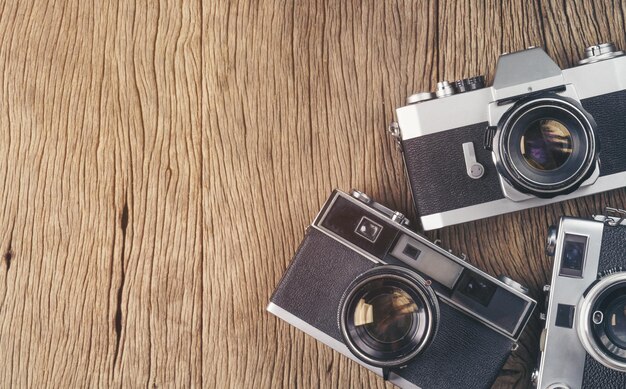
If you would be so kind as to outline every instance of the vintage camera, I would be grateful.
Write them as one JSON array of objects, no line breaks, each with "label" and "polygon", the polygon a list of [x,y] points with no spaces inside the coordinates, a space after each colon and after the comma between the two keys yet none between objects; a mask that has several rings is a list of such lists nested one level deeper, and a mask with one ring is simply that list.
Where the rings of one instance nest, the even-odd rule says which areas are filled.
[{"label": "vintage camera", "polygon": [[533,374],[533,381],[542,389],[602,388],[607,389],[626,388],[626,233],[625,212],[607,208],[606,215],[588,219],[565,217],[561,218],[558,228],[550,227],[546,252],[555,257],[551,284],[544,287],[548,295],[546,302],[545,327],[541,336],[539,368]]},{"label": "vintage camera", "polygon": [[428,230],[556,202],[626,186],[626,56],[611,43],[588,47],[584,58],[577,67],[561,70],[541,48],[533,48],[501,56],[498,61],[493,86],[485,88],[483,76],[458,81],[453,84],[438,82],[436,93],[419,93],[409,97],[406,106],[397,109],[397,123],[392,123],[390,130],[401,147],[408,177],[424,229]]},{"label": "vintage camera", "polygon": [[407,228],[407,221],[404,216],[373,201],[363,193],[354,190],[350,196],[340,191],[334,191],[306,233],[305,237],[272,297],[268,311],[401,387],[442,388],[488,388],[494,381],[537,303],[526,294],[526,289],[507,277],[493,278]]}]

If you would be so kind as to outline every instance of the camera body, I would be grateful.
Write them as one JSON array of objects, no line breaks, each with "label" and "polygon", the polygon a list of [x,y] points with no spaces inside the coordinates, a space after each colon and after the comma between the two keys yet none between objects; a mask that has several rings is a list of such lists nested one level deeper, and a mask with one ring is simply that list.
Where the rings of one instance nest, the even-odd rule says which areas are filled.
[{"label": "camera body", "polygon": [[526,294],[527,290],[507,277],[494,278],[407,228],[408,223],[404,216],[373,201],[361,192],[353,191],[351,195],[335,190],[308,229],[300,246],[272,296],[266,310],[401,387],[444,388],[489,388],[505,362],[536,305],[535,301]]},{"label": "camera body", "polygon": [[546,252],[555,257],[551,285],[543,287],[547,294],[545,326],[541,336],[539,368],[533,374],[533,380],[540,389],[595,388],[615,389],[626,387],[626,226],[623,213],[608,212],[606,216],[598,216],[593,219],[584,219],[568,217],[561,218],[558,228],[550,227]]},{"label": "camera body", "polygon": [[623,156],[626,144],[626,56],[609,43],[587,48],[585,58],[575,67],[563,70],[539,47],[500,56],[493,85],[485,88],[483,76],[458,81],[453,84],[439,82],[436,93],[418,93],[407,98],[407,105],[396,110],[397,123],[392,123],[390,130],[400,146],[413,196],[424,229],[429,230],[618,188],[626,185],[626,160]]}]

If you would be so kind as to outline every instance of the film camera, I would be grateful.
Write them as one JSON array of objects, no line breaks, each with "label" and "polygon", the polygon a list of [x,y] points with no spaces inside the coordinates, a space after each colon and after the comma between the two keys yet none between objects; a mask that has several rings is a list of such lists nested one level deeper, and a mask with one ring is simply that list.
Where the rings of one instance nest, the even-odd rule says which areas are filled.
[{"label": "film camera", "polygon": [[444,388],[489,388],[509,355],[536,304],[526,293],[527,289],[507,277],[494,278],[407,228],[407,221],[403,215],[373,201],[363,193],[354,190],[351,195],[339,191],[334,191],[308,230],[290,265],[271,298],[268,311],[401,387]]},{"label": "film camera", "polygon": [[555,257],[551,284],[543,289],[548,293],[545,317],[545,328],[541,336],[539,368],[533,374],[533,379],[540,389],[604,388],[605,389],[626,388],[626,224],[624,220],[625,212],[608,208],[606,214],[589,220],[569,217],[561,218],[558,228],[550,227],[546,252]]},{"label": "film camera", "polygon": [[626,56],[611,43],[587,47],[584,59],[575,67],[563,70],[539,47],[500,56],[492,87],[486,87],[482,75],[453,83],[439,82],[435,93],[417,93],[407,99],[407,105],[396,110],[397,122],[389,127],[402,149],[408,178],[423,227],[428,230],[547,204],[622,187],[626,185],[626,79]]}]

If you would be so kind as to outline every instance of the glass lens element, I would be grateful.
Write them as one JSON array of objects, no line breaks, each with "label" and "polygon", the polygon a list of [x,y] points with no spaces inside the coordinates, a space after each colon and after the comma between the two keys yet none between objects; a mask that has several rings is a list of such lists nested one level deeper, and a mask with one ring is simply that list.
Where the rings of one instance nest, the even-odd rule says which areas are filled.
[{"label": "glass lens element", "polygon": [[415,273],[402,267],[382,265],[374,268],[357,277],[347,289],[340,304],[339,323],[344,340],[355,356],[371,365],[379,367],[391,367],[402,366],[426,349],[432,341],[438,325],[439,311],[436,295],[427,282]]},{"label": "glass lens element", "polygon": [[572,136],[570,132],[562,122],[554,119],[541,119],[533,122],[527,127],[522,136],[520,147],[525,161],[532,167],[538,170],[545,171],[551,171],[559,168],[566,162],[572,153]]},{"label": "glass lens element", "polygon": [[354,312],[354,322],[355,326],[364,326],[369,336],[381,343],[392,343],[400,341],[406,337],[413,326],[413,320],[417,319],[414,314],[418,309],[417,305],[410,295],[400,288],[391,286],[376,290],[376,294],[369,294],[360,299]]},{"label": "glass lens element", "polygon": [[621,348],[626,348],[626,297],[622,297],[609,304],[607,311],[608,315],[605,317],[606,323],[606,331],[610,340]]}]

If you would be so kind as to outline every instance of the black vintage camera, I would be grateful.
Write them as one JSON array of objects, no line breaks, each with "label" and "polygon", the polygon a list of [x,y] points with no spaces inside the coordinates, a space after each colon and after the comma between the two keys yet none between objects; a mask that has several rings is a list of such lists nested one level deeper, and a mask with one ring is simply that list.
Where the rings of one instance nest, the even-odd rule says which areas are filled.
[{"label": "black vintage camera", "polygon": [[389,128],[400,144],[412,193],[425,231],[623,187],[626,183],[626,56],[611,43],[590,46],[578,66],[561,70],[540,47],[502,55],[498,62],[493,85],[485,88],[483,76],[459,81],[454,84],[439,82],[436,93],[419,93],[409,97],[406,106],[396,109],[397,121]]},{"label": "black vintage camera", "polygon": [[490,388],[514,346],[536,304],[526,293],[526,289],[507,277],[493,278],[407,228],[404,216],[373,201],[361,192],[353,191],[351,195],[334,191],[312,224],[272,297],[268,311],[401,387],[442,388]]},{"label": "black vintage camera", "polygon": [[606,215],[589,220],[576,218],[562,217],[558,229],[552,226],[549,232],[547,252],[555,257],[551,285],[543,288],[548,294],[545,328],[542,333],[540,348],[541,352],[539,368],[532,375],[540,389],[563,389],[586,388],[621,389],[626,388],[626,233],[625,212],[607,208]]}]

